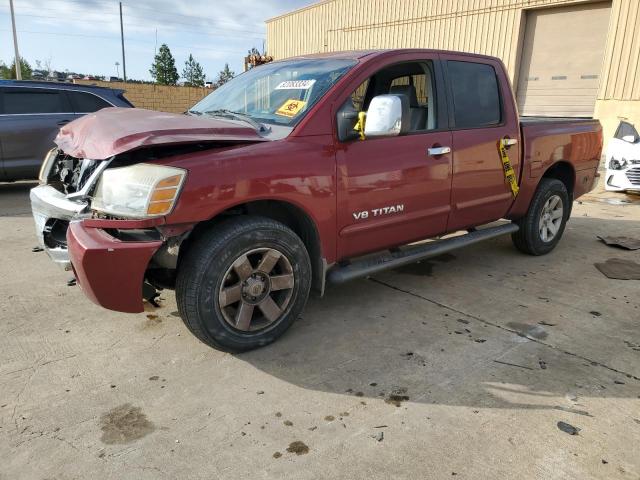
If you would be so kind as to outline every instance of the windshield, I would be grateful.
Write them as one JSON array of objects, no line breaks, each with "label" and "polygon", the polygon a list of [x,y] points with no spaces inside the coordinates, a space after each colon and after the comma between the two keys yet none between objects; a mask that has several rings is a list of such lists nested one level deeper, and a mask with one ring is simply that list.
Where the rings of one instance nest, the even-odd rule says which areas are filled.
[{"label": "windshield", "polygon": [[351,68],[357,63],[353,60],[339,59],[300,59],[272,63],[256,67],[238,76],[214,91],[194,106],[189,112],[197,114],[222,115],[235,113],[249,116],[255,121],[292,127],[300,121],[311,107],[316,102]]}]

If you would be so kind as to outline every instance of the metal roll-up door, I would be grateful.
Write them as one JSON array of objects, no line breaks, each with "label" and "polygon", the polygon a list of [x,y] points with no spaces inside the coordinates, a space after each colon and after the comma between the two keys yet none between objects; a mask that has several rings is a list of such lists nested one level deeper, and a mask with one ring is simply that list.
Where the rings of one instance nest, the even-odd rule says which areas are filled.
[{"label": "metal roll-up door", "polygon": [[523,42],[517,90],[517,102],[521,115],[592,117],[599,88],[611,6],[609,1],[564,7],[539,9],[526,11],[526,28]]}]

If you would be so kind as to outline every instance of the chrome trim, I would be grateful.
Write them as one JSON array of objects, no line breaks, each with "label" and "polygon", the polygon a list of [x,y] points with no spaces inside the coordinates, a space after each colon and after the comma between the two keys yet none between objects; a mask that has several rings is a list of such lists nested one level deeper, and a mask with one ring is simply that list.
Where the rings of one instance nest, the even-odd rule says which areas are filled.
[{"label": "chrome trim", "polygon": [[32,189],[30,193],[31,207],[36,229],[36,235],[40,245],[47,253],[54,262],[60,265],[67,271],[70,267],[70,262],[67,250],[59,247],[55,248],[50,248],[44,244],[44,227],[47,221],[52,218],[64,220],[76,219],[90,216],[87,202],[70,201],[63,193],[48,185],[41,185]]},{"label": "chrome trim", "polygon": [[428,148],[427,152],[429,156],[434,156],[448,154],[452,151],[450,147],[436,147]]},{"label": "chrome trim", "polygon": [[[85,183],[83,187],[79,190],[75,192],[68,195],[67,196],[68,199],[85,199],[89,195],[90,191],[94,186],[97,182],[100,176],[112,161],[114,157],[111,157],[110,159],[102,161],[101,162],[96,169],[90,176]],[[82,159],[85,160],[91,160],[89,159]]]}]

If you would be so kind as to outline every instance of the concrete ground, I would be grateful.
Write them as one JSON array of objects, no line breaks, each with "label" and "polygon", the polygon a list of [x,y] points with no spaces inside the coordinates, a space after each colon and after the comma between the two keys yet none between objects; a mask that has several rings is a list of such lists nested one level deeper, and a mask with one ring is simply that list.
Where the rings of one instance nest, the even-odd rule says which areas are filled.
[{"label": "concrete ground", "polygon": [[640,281],[608,280],[592,265],[612,257],[640,261],[640,254],[606,246],[595,237],[604,234],[640,237],[640,200],[615,194],[592,194],[576,205],[563,240],[552,254],[536,258],[519,254],[505,237],[448,256],[329,290],[324,300],[311,299],[304,315],[280,341],[260,350],[239,355],[224,354],[197,342],[177,316],[174,294],[165,292],[162,309],[134,316],[104,310],[90,303],[78,288],[65,286],[69,275],[55,267],[44,253],[30,253],[36,242],[27,201],[29,184],[0,185],[0,236],[2,248],[0,295],[0,479],[216,479],[292,478],[471,479],[639,479],[640,471]]}]

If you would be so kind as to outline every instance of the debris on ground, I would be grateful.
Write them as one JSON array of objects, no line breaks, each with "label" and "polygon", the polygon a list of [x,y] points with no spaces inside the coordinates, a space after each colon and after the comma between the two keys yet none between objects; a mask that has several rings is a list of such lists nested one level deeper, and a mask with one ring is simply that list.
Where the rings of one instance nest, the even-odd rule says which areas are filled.
[{"label": "debris on ground", "polygon": [[624,236],[608,236],[604,237],[598,236],[597,238],[604,242],[606,245],[625,249],[630,250],[636,250],[640,249],[640,239]]},{"label": "debris on ground", "polygon": [[283,422],[285,426],[293,426],[293,422],[289,420],[286,420]]},{"label": "debris on ground", "polygon": [[409,396],[404,394],[408,391],[403,386],[402,388],[398,388],[392,391],[385,399],[385,403],[395,405],[396,407],[400,407],[403,401],[407,401],[411,398]]},{"label": "debris on ground", "polygon": [[67,281],[67,286],[75,286],[77,283],[77,281],[75,277],[71,278]]},{"label": "debris on ground", "polygon": [[570,424],[562,421],[560,421],[556,424],[558,428],[565,433],[572,435],[578,435],[578,433],[581,429]]},{"label": "debris on ground", "polygon": [[606,276],[611,279],[630,280],[640,280],[640,264],[632,261],[616,258],[611,258],[602,263],[598,263],[594,264],[597,269]]},{"label": "debris on ground", "polygon": [[44,251],[44,249],[42,247],[38,246],[34,247],[33,247],[31,251],[34,253],[38,253]]},{"label": "debris on ground", "polygon": [[543,360],[539,360],[539,364],[540,368],[544,370],[545,369],[547,368],[546,362]]},{"label": "debris on ground", "polygon": [[539,320],[538,324],[544,326],[555,326],[558,324],[548,322],[544,320],[540,321]]},{"label": "debris on ground", "polygon": [[371,438],[373,438],[377,441],[379,442],[383,441],[384,437],[384,433],[382,430],[375,435],[371,435]]},{"label": "debris on ground", "polygon": [[277,459],[281,457],[282,457],[282,453],[281,453],[278,451],[277,451],[273,454],[273,458]]},{"label": "debris on ground", "polygon": [[308,446],[301,441],[295,441],[290,443],[289,448],[288,446],[287,451],[291,453],[295,453],[296,455],[300,455],[307,454],[310,450]]},{"label": "debris on ground", "polygon": [[324,420],[330,422],[335,420],[335,417],[332,415],[328,415],[324,417]]}]

